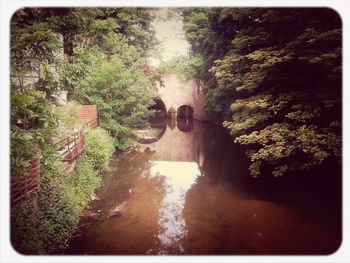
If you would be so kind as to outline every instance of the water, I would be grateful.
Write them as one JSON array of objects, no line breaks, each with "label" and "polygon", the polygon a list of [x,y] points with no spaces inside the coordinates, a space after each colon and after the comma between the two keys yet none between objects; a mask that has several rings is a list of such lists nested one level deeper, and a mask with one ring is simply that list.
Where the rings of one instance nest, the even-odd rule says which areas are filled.
[{"label": "water", "polygon": [[80,219],[79,226],[65,254],[81,254],[126,255],[141,254],[145,255],[204,254],[328,254],[336,251],[341,239],[341,182],[340,169],[336,170],[323,167],[317,172],[279,178],[268,176],[253,179],[248,172],[248,163],[242,147],[233,143],[232,139],[223,128],[194,121],[188,122],[179,121],[166,124],[159,140],[139,145],[131,151],[117,154],[113,162],[114,170],[104,176],[104,185],[96,192],[96,199],[90,202]]}]

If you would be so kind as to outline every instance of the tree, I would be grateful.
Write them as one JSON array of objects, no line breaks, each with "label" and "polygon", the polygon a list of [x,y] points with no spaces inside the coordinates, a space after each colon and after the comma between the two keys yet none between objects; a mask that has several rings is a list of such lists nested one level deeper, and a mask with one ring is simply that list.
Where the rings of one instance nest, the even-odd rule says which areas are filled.
[{"label": "tree", "polygon": [[[53,106],[56,102],[55,94],[61,89],[67,89],[70,93],[70,97],[76,98],[82,103],[92,103],[97,104],[101,113],[101,124],[117,137],[117,147],[124,148],[133,136],[132,127],[147,125],[147,120],[151,112],[146,108],[152,104],[150,97],[154,96],[148,77],[144,73],[147,54],[155,44],[154,33],[150,26],[152,16],[150,10],[138,8],[25,8],[15,13],[11,20],[11,74],[13,82],[11,86],[11,130],[12,148],[13,164],[19,167],[21,162],[27,165],[32,160],[36,144],[41,146],[50,143],[45,137],[44,141],[40,138],[43,129],[50,129],[47,135],[53,135],[56,128]],[[33,75],[32,84],[28,86],[24,81],[28,75]],[[28,151],[21,151],[20,145],[27,145]],[[111,97],[112,92],[118,93],[116,100]],[[63,53],[67,59],[61,58]],[[24,122],[31,126],[23,126]]]},{"label": "tree", "polygon": [[65,75],[68,80],[74,87],[74,99],[83,104],[96,104],[99,111],[100,121],[101,127],[107,129],[115,139],[116,146],[120,149],[128,148],[135,138],[133,129],[139,127],[144,127],[148,125],[148,121],[152,113],[148,108],[154,103],[153,99],[156,95],[156,91],[152,84],[150,79],[144,72],[145,62],[145,58],[141,57],[136,48],[128,44],[126,39],[122,35],[116,34],[110,34],[99,47],[94,47],[79,51],[73,56],[72,63],[66,65],[65,70]]},{"label": "tree", "polygon": [[[206,45],[203,51],[194,46],[194,51],[202,54],[210,68],[206,73],[216,80],[212,82],[209,76],[204,81],[206,85],[205,106],[213,120],[222,120],[224,126],[229,129],[236,142],[249,146],[247,153],[252,162],[250,169],[252,175],[257,176],[261,173],[261,167],[272,167],[274,176],[279,176],[289,171],[308,169],[334,157],[339,159],[341,154],[341,23],[338,15],[329,9],[280,9],[224,8],[207,12],[208,22],[204,27],[210,31],[207,35],[216,36],[215,43]],[[207,55],[212,47],[216,58],[214,62]],[[188,21],[199,15],[190,13]],[[193,32],[187,30],[192,38]],[[217,47],[223,45],[222,49]]]},{"label": "tree", "polygon": [[[49,144],[57,132],[57,123],[53,107],[54,98],[54,94],[58,86],[58,80],[53,77],[51,70],[49,66],[55,63],[56,58],[59,47],[59,38],[52,29],[49,22],[41,19],[36,9],[21,9],[14,14],[11,20],[11,46],[10,53],[11,77],[13,81],[11,87],[11,107],[10,111],[11,131],[11,174],[12,178],[26,175],[24,168],[28,166],[35,156],[38,148],[42,148],[44,144]],[[36,82],[28,86],[24,81],[28,75],[33,75],[37,77]]]},{"label": "tree", "polygon": [[41,20],[39,13],[34,9],[21,9],[14,14],[11,20],[11,45],[10,54],[11,76],[17,80],[17,83],[13,83],[12,88],[23,89],[24,87],[23,80],[25,75],[34,75],[39,78],[45,77],[41,73],[46,70],[48,64],[54,64],[56,59],[60,44],[58,36],[52,28],[50,22],[45,20]]},{"label": "tree", "polygon": [[171,74],[177,74],[185,76],[187,78],[199,78],[198,73],[203,65],[203,61],[201,57],[197,56],[187,57],[189,56],[179,56],[167,61],[163,62],[158,66],[157,70],[158,74],[162,75]]},{"label": "tree", "polygon": [[[13,245],[20,253],[35,254],[61,253],[79,221],[79,217],[94,191],[101,184],[99,174],[108,170],[108,162],[116,146],[120,149],[124,149],[130,145],[133,137],[133,128],[146,125],[151,112],[147,109],[153,102],[153,89],[149,79],[145,72],[146,56],[153,44],[152,30],[149,26],[150,16],[147,9],[61,8],[26,8],[18,11],[13,15],[11,22],[11,75],[12,79],[11,92],[11,180],[22,180],[27,167],[41,149],[40,189],[35,202],[30,198],[11,205],[11,240]],[[59,165],[58,152],[52,145],[52,140],[63,134],[60,126],[64,121],[55,109],[55,93],[62,88],[71,90],[72,97],[82,103],[97,104],[100,115],[101,126],[110,131],[99,130],[96,134],[87,134],[86,139],[85,152],[78,157],[74,171],[67,177]],[[115,138],[107,136],[109,131]],[[32,81],[28,85],[28,75]]]}]

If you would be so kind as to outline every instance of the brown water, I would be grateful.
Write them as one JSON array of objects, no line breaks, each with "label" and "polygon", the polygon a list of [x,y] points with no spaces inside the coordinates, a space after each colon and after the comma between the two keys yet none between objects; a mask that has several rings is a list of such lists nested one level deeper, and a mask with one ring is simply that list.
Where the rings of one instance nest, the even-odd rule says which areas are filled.
[{"label": "brown water", "polygon": [[123,153],[118,153],[113,161],[114,170],[104,176],[104,184],[97,192],[95,200],[91,201],[81,217],[79,226],[65,254],[150,254],[288,254],[328,254],[334,252],[341,242],[341,174],[339,169],[323,167],[313,174],[304,174],[275,178],[267,174],[258,178],[252,178],[248,173],[248,163],[242,148],[234,144],[231,138],[222,127],[194,122],[169,123],[159,140],[148,144],[139,144],[136,149]]}]

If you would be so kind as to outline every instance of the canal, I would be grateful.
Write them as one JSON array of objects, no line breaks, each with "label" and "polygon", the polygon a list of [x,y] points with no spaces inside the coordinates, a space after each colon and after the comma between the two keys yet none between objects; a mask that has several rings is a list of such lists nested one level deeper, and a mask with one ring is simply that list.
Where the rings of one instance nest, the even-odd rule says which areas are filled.
[{"label": "canal", "polygon": [[243,254],[329,254],[337,249],[341,241],[341,172],[329,167],[323,167],[311,174],[299,174],[277,178],[266,173],[256,179],[249,175],[249,163],[245,155],[245,149],[233,143],[232,137],[221,127],[195,121],[177,121],[167,122],[160,133],[160,139],[140,144],[127,152],[117,153],[113,161],[113,170],[103,176],[103,184],[86,208],[82,215],[76,232],[70,242],[65,254],[131,255],[224,254],[238,255]]}]

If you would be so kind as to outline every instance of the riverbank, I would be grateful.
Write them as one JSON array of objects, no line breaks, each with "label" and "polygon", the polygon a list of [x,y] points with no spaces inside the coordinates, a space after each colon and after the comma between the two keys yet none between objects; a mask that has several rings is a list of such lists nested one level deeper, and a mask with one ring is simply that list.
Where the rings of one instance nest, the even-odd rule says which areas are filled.
[{"label": "riverbank", "polygon": [[65,250],[67,243],[74,231],[80,216],[86,205],[93,196],[95,191],[101,184],[101,174],[109,170],[109,161],[114,150],[113,139],[109,137],[108,133],[99,127],[98,129],[87,131],[85,142],[85,150],[83,154],[78,157],[73,171],[66,173],[61,169],[62,166],[55,153],[54,149],[46,148],[43,151],[40,192],[23,201],[16,204],[11,207],[11,241],[13,246],[19,253],[27,255],[54,254],[60,253]]}]

